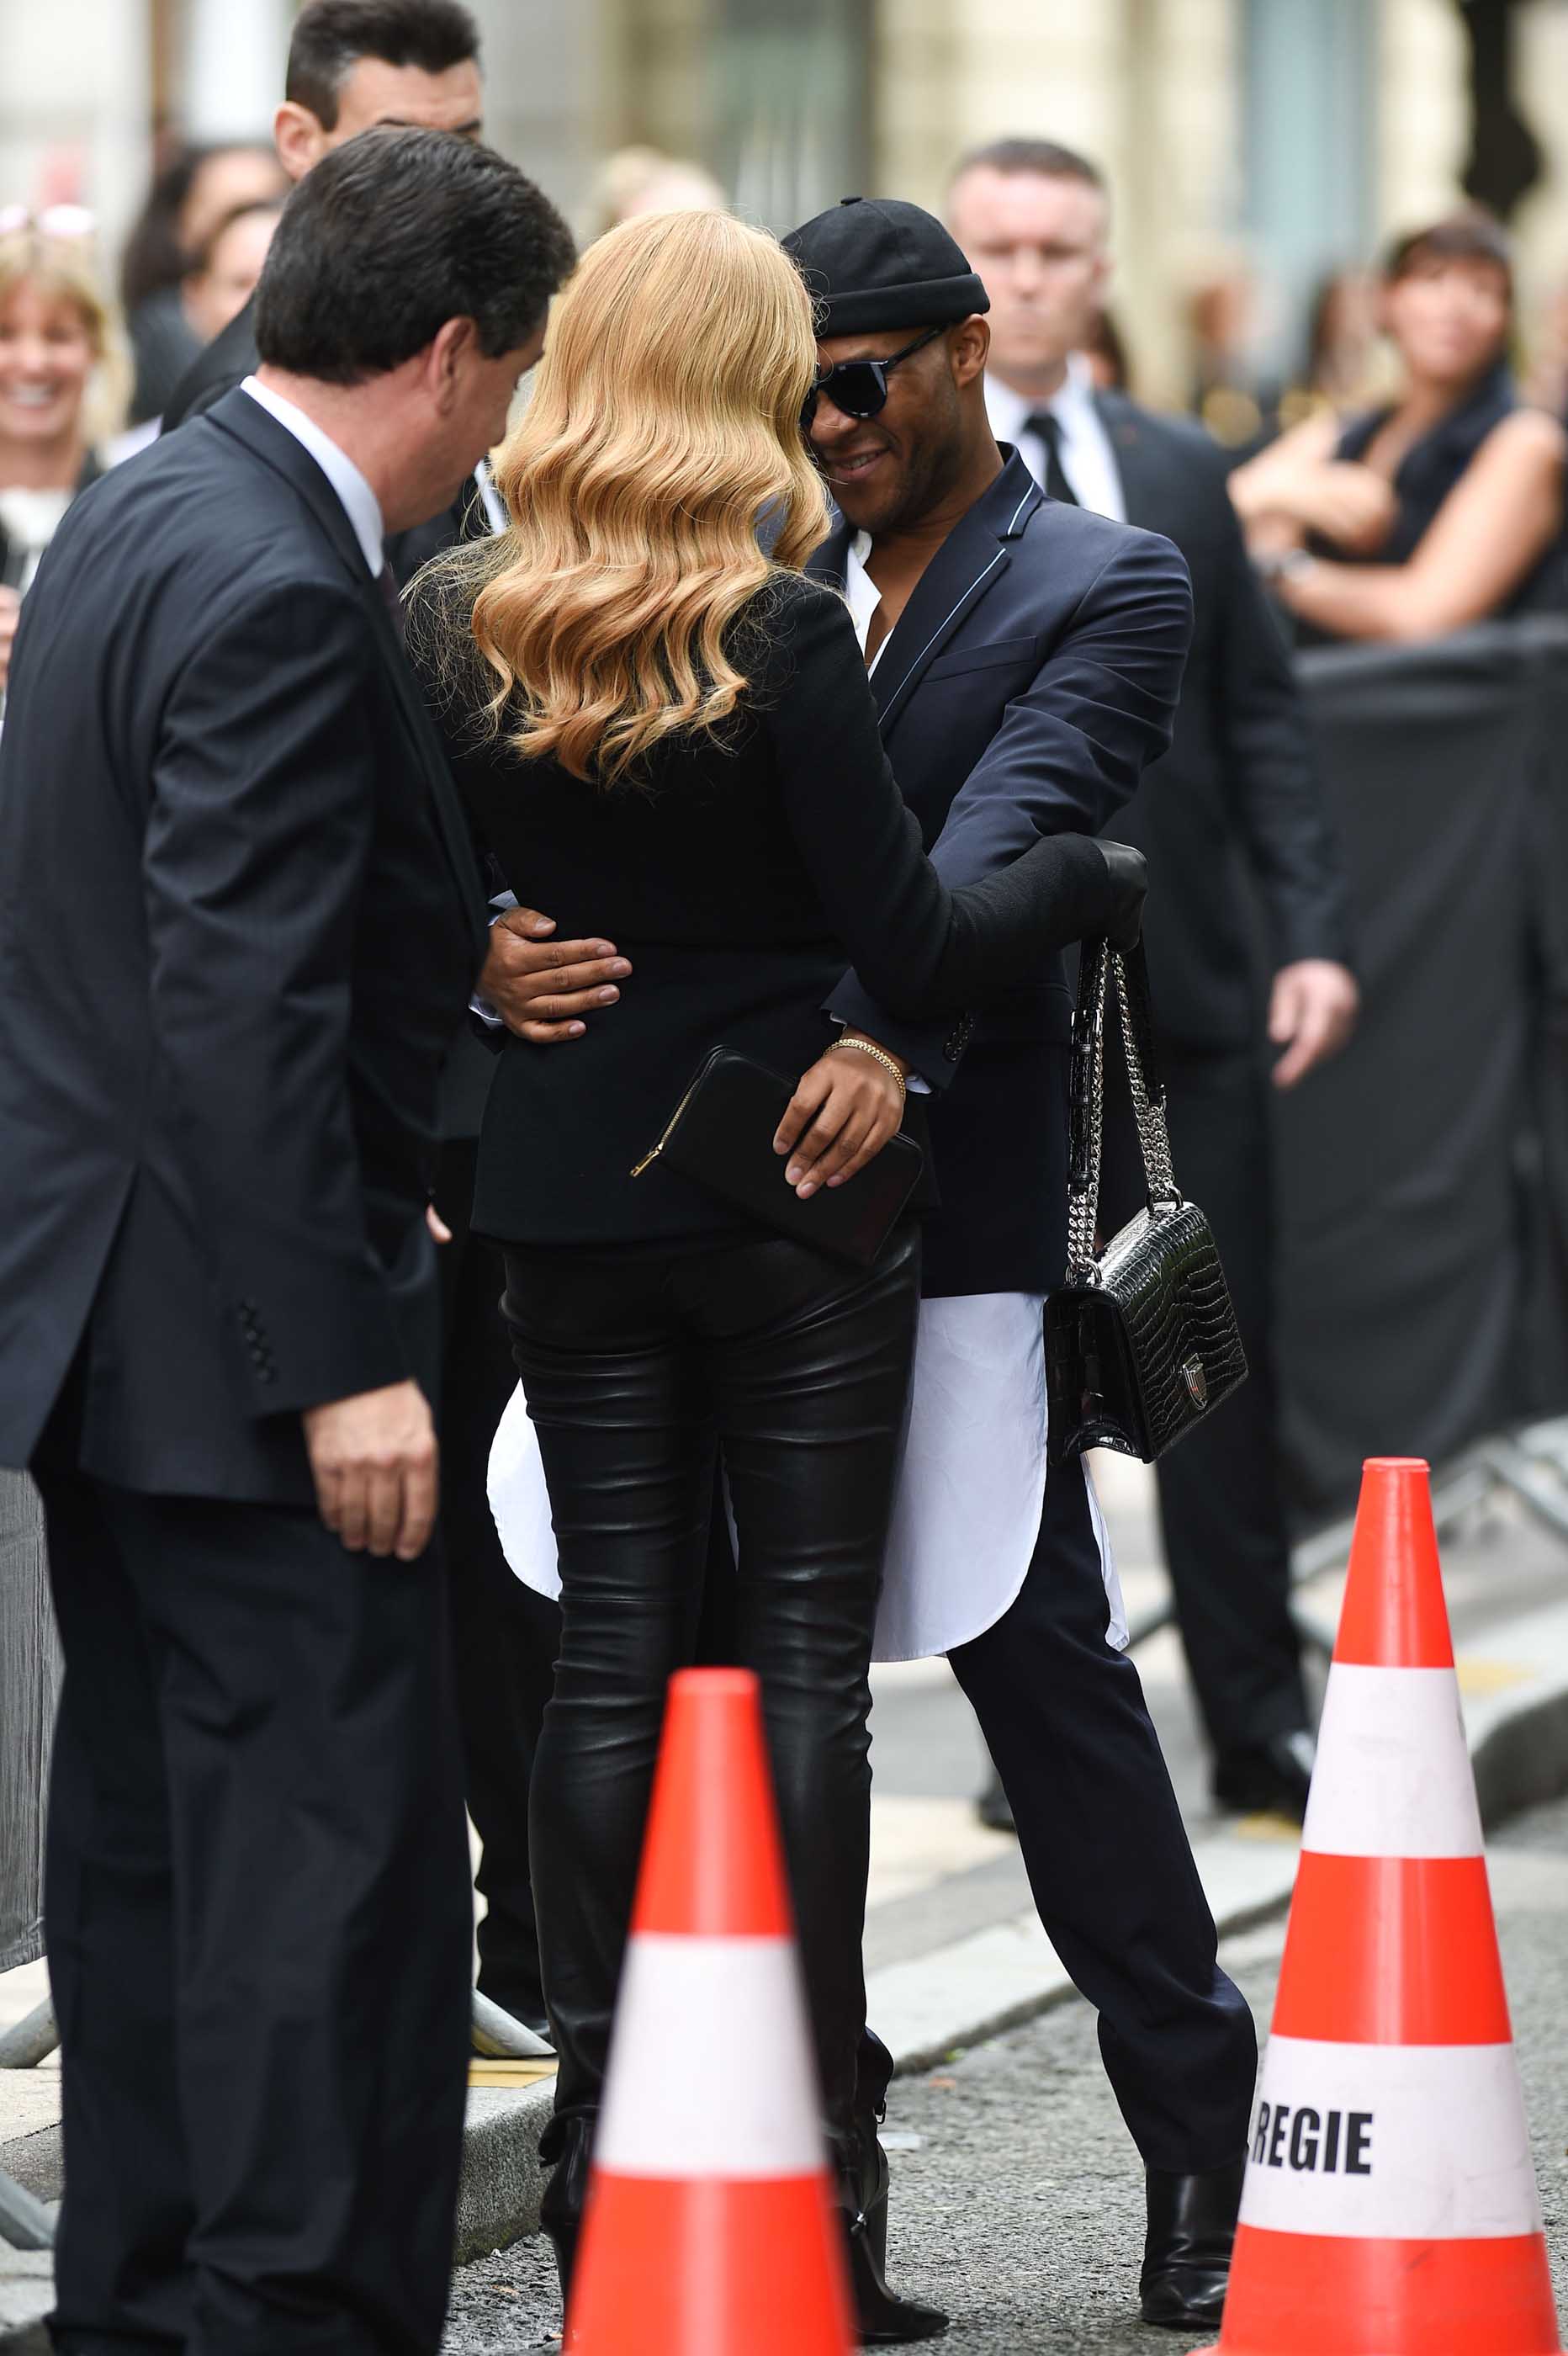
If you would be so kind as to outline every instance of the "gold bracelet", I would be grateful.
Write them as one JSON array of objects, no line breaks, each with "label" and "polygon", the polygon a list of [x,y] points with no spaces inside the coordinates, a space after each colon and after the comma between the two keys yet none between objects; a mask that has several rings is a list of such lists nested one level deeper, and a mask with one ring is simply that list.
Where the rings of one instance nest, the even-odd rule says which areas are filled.
[{"label": "gold bracelet", "polygon": [[907,1097],[907,1087],[904,1076],[894,1058],[877,1045],[864,1039],[841,1037],[834,1043],[827,1052],[855,1051],[869,1055],[891,1074],[899,1083],[901,1097]]}]

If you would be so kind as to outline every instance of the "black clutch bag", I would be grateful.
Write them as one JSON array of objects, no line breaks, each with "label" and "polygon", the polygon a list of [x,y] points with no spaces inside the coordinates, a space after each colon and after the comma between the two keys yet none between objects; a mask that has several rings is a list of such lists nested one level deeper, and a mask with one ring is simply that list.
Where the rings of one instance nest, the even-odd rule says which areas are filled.
[{"label": "black clutch bag", "polygon": [[924,1159],[918,1144],[900,1132],[871,1162],[840,1188],[823,1187],[805,1202],[784,1182],[785,1161],[773,1151],[773,1140],[795,1091],[793,1084],[743,1054],[720,1046],[709,1052],[682,1098],[658,1141],[630,1173],[635,1178],[658,1160],[770,1227],[832,1256],[863,1266],[874,1263],[920,1179]]},{"label": "black clutch bag", "polygon": [[[1103,1446],[1152,1462],[1246,1379],[1246,1361],[1219,1256],[1204,1214],[1181,1195],[1172,1170],[1164,1095],[1155,1057],[1144,951],[1117,952],[1103,940],[1083,947],[1073,1035],[1069,1180],[1069,1251],[1066,1281],[1045,1303],[1045,1334],[1051,1459],[1060,1463],[1075,1451]],[[1097,1254],[1095,1248],[1104,1124],[1104,1056],[1108,986],[1114,981],[1147,1191],[1147,1205]]]}]

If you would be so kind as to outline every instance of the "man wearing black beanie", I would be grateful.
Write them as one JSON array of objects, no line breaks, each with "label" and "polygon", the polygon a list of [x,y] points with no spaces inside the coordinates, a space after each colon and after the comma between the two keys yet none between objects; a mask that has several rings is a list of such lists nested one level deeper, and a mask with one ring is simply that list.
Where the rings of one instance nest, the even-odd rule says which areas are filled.
[{"label": "man wearing black beanie", "polygon": [[[1133,1663],[1101,1516],[1080,1458],[1047,1469],[1040,1303],[1065,1268],[1068,999],[1064,979],[982,1010],[946,1035],[896,1023],[848,978],[832,1010],[894,1052],[933,1093],[930,1122],[944,1208],[926,1224],[924,1299],[908,1451],[877,1645],[881,1658],[945,1653],[976,1711],[1010,1802],[1041,1922],[1076,1983],[1100,2012],[1101,2051],[1146,2167],[1150,2219],[1140,2294],[1146,2320],[1195,2330],[1220,2322],[1244,2162],[1256,2047],[1249,2009],[1217,1963],[1215,1930]],[[1044,831],[1101,830],[1168,744],[1191,626],[1187,568],[1169,542],[1044,495],[1019,456],[994,441],[984,400],[987,296],[962,251],[938,220],[910,203],[848,199],[784,240],[818,304],[820,382],[807,407],[807,434],[843,518],[810,569],[842,585],[860,629],[889,758],[945,881],[958,885],[1008,862]]]}]

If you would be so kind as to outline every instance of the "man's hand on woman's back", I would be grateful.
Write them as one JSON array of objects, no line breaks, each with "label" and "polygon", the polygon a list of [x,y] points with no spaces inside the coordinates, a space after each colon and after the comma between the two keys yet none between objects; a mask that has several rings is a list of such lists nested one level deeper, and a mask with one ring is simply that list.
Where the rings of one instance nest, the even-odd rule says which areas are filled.
[{"label": "man's hand on woman's back", "polygon": [[492,926],[488,953],[477,984],[478,995],[493,1005],[509,1031],[535,1044],[555,1044],[583,1036],[586,1016],[613,1005],[621,995],[617,985],[632,972],[630,961],[617,955],[613,943],[602,939],[554,940],[555,922],[535,910],[520,906],[507,910]]}]

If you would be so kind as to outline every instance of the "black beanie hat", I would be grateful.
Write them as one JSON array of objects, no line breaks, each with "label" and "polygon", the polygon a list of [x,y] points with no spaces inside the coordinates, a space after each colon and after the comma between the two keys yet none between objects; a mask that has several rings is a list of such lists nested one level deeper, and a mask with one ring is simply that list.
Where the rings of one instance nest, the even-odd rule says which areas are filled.
[{"label": "black beanie hat", "polygon": [[851,197],[784,238],[784,248],[796,262],[818,307],[818,338],[955,323],[990,307],[985,287],[953,237],[936,218],[911,202]]}]

